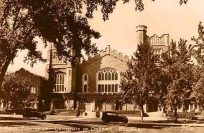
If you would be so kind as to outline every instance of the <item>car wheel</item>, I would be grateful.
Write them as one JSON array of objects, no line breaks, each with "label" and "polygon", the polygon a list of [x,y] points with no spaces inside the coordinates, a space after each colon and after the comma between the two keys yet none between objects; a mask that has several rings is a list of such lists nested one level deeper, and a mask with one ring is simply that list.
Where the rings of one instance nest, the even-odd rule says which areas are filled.
[{"label": "car wheel", "polygon": [[43,116],[41,119],[43,120],[47,118],[47,116]]},{"label": "car wheel", "polygon": [[102,121],[105,123],[109,123],[109,121],[105,120]]}]

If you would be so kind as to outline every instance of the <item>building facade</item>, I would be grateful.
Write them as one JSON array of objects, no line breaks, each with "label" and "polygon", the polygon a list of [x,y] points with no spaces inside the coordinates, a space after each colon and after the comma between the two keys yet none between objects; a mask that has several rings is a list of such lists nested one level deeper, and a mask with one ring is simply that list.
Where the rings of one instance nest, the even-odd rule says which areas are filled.
[{"label": "building facade", "polygon": [[[49,51],[49,57],[51,57],[52,67],[54,71],[55,79],[55,86],[52,93],[62,95],[58,97],[63,97],[61,101],[59,100],[65,108],[69,109],[74,108],[74,100],[73,96],[68,97],[70,98],[65,97],[72,94],[76,91],[79,97],[89,98],[89,102],[85,103],[84,107],[86,112],[93,112],[97,110],[101,111],[108,110],[134,110],[138,108],[131,104],[120,104],[117,100],[117,95],[121,90],[120,86],[120,82],[122,77],[122,73],[128,69],[127,62],[131,59],[127,56],[113,49],[109,46],[102,50],[96,55],[94,57],[90,57],[86,60],[80,63],[76,68],[72,68],[71,63],[64,61],[61,57],[61,59],[57,56],[56,49],[51,44]],[[160,58],[161,53],[168,50],[169,44],[169,34],[164,34],[159,37],[157,35],[149,36],[147,34],[147,26],[140,25],[136,27],[136,36],[137,40],[134,46],[136,46],[142,43],[148,43],[151,45],[155,55],[156,55]],[[146,111],[148,111],[146,106]]]}]

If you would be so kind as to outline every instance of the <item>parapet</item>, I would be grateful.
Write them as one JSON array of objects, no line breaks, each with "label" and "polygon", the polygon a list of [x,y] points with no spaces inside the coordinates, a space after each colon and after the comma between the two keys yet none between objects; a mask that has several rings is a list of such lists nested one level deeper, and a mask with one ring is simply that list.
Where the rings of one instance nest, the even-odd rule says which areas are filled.
[{"label": "parapet", "polygon": [[169,34],[164,34],[160,36],[158,36],[155,34],[150,37],[149,38],[150,45],[163,45],[168,46],[169,44]]},{"label": "parapet", "polygon": [[143,25],[140,25],[136,26],[136,31],[147,31],[147,26]]},{"label": "parapet", "polygon": [[129,58],[130,60],[129,56],[125,55],[122,53],[117,51],[117,50],[110,48],[110,46],[106,47],[104,50],[98,51],[100,52],[96,55],[92,57],[89,57],[87,61],[83,61],[82,64],[87,63],[89,63],[102,57],[106,55],[110,55],[121,60],[121,61],[128,62]]}]

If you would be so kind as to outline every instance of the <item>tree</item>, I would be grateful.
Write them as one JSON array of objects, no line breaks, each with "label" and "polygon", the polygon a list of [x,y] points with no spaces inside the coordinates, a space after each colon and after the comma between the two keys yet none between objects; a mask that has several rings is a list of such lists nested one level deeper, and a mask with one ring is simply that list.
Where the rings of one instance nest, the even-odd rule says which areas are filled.
[{"label": "tree", "polygon": [[82,16],[77,14],[81,12],[81,7],[80,2],[77,8],[75,1],[66,1],[44,0],[22,0],[1,0],[2,5],[1,3],[0,32],[0,87],[1,85],[5,74],[9,65],[17,55],[17,52],[23,50],[28,50],[28,54],[25,59],[32,64],[38,60],[45,61],[42,57],[41,52],[36,50],[37,45],[41,45],[35,41],[36,36],[43,38],[45,42],[50,42],[54,43],[58,51],[58,55],[63,55],[74,64],[75,64],[78,57],[82,57],[81,50],[84,50],[87,54],[96,53],[96,49],[95,45],[91,43],[91,38],[97,38],[100,36],[99,33],[91,29],[86,18]]},{"label": "tree", "polygon": [[193,92],[196,98],[196,102],[202,112],[204,109],[204,88],[203,90],[204,83],[204,79],[202,76],[197,83],[193,86]]},{"label": "tree", "polygon": [[199,67],[203,67],[204,63],[204,56],[203,51],[204,53],[203,49],[204,51],[204,28],[202,24],[202,22],[200,22],[198,26],[198,37],[194,37],[193,35],[192,40],[192,41],[196,43],[194,44],[193,48],[194,46],[194,51],[193,55],[195,58],[197,62],[197,64]]},{"label": "tree", "polygon": [[168,105],[174,113],[174,122],[177,122],[177,112],[178,108],[183,107],[184,107],[184,111],[186,110],[186,106],[191,102],[192,98],[192,86],[195,82],[194,73],[193,71],[194,67],[192,60],[192,47],[191,45],[187,46],[187,41],[185,40],[180,39],[177,46],[176,42],[171,41],[170,50],[163,54],[162,59],[162,63],[161,61],[163,73],[167,74],[168,77],[166,89],[164,96],[166,105]]},{"label": "tree", "polygon": [[203,111],[204,107],[204,94],[203,90],[204,78],[203,76],[204,72],[204,66],[203,68],[204,62],[204,57],[203,53],[204,47],[204,28],[202,24],[202,22],[200,22],[198,26],[198,36],[196,37],[192,37],[192,39],[195,43],[194,48],[195,46],[194,52],[194,56],[197,62],[196,61],[197,65],[197,66],[195,70],[196,70],[196,75],[198,80],[195,83],[193,87],[193,92],[196,99],[196,103],[200,108],[201,111]]},{"label": "tree", "polygon": [[159,72],[159,70],[155,63],[155,58],[152,50],[150,45],[148,43],[144,43],[139,45],[137,50],[132,57],[130,62],[128,64],[128,69],[124,74],[121,82],[121,86],[124,94],[123,99],[127,99],[136,105],[139,106],[141,113],[141,122],[143,122],[144,107],[143,109],[143,107],[148,100],[149,97],[154,95],[156,92],[156,80],[155,80]]},{"label": "tree", "polygon": [[1,97],[4,103],[7,104],[7,108],[11,109],[15,111],[19,111],[23,109],[25,107],[27,100],[32,97],[29,97],[30,91],[24,82],[23,84],[22,81],[17,78],[18,77],[12,76],[8,76],[4,82],[2,88],[0,92],[1,93]]}]

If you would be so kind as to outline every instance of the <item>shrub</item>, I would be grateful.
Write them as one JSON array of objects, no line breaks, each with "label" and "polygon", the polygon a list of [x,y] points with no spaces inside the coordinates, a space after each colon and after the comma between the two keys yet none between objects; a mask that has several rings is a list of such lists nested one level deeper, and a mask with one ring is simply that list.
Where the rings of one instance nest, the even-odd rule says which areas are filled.
[{"label": "shrub", "polygon": [[[183,119],[191,119],[197,114],[194,112],[177,112],[177,117]],[[174,116],[174,112],[171,111],[167,113],[167,116],[171,118],[175,117]]]},{"label": "shrub", "polygon": [[100,111],[96,111],[96,117],[99,118],[100,118]]},{"label": "shrub", "polygon": [[80,112],[81,111],[77,110],[76,110],[75,114],[76,112],[76,117],[79,117],[80,116]]}]

